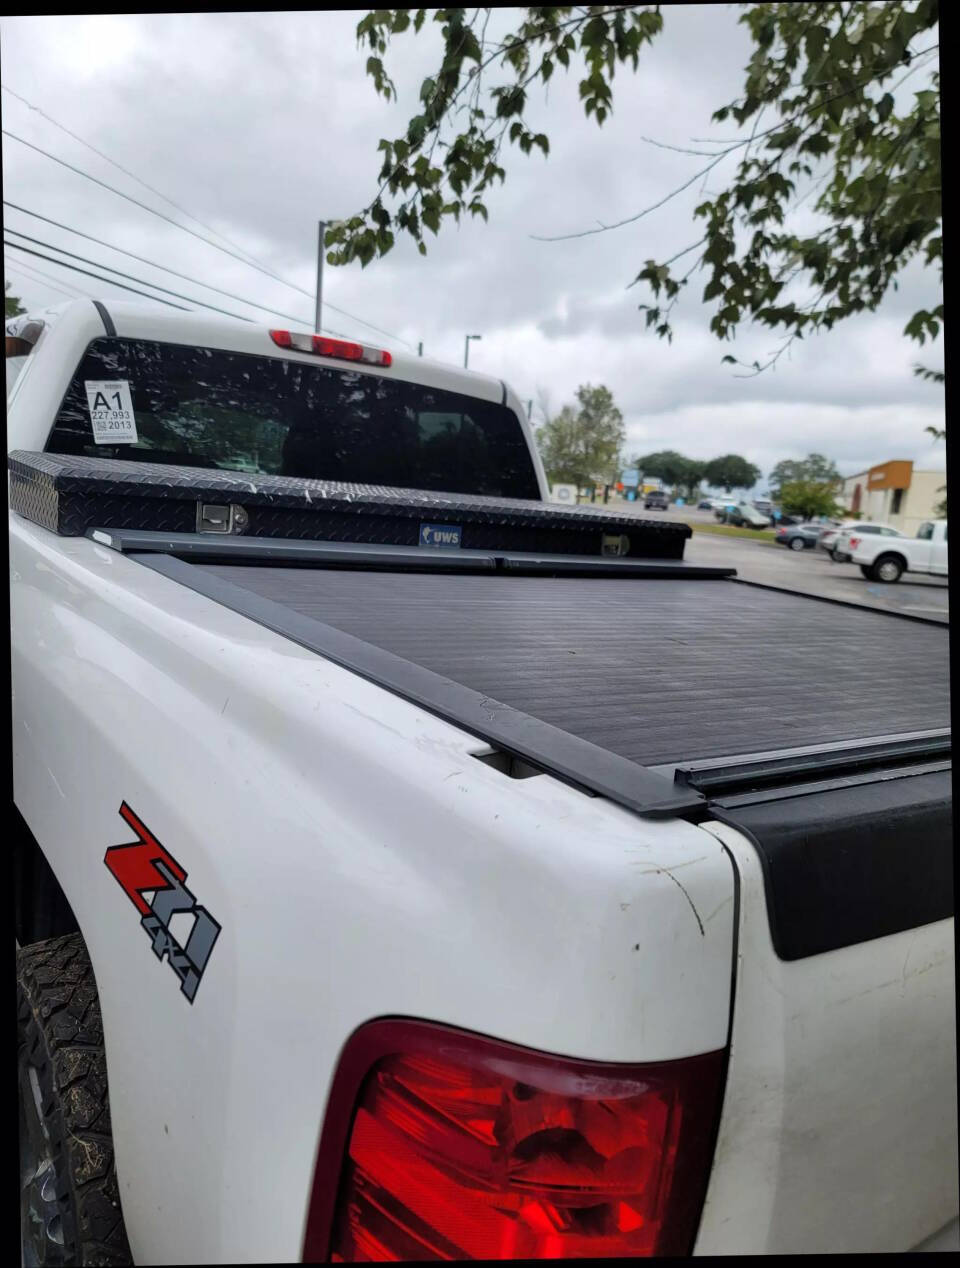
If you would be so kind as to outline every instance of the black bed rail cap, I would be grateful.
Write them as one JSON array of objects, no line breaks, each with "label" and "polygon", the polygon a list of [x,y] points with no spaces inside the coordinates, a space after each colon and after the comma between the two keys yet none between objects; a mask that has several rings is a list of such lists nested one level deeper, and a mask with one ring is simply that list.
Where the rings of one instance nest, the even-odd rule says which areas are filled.
[{"label": "black bed rail cap", "polygon": [[261,538],[211,533],[165,533],[148,530],[97,528],[87,528],[86,537],[119,553],[160,553],[186,559],[210,561],[291,564],[321,567],[333,566],[424,571],[495,571],[527,576],[590,577],[627,577],[641,579],[685,579],[716,580],[737,575],[734,568],[694,564],[679,560],[581,556],[442,548],[426,550],[405,546],[276,538]]},{"label": "black bed rail cap", "polygon": [[214,574],[206,568],[168,554],[132,552],[131,559],[240,614],[409,701],[500,749],[575,787],[603,796],[641,815],[653,818],[680,818],[696,822],[706,817],[706,800],[697,790],[679,785],[641,765],[436,672]]}]

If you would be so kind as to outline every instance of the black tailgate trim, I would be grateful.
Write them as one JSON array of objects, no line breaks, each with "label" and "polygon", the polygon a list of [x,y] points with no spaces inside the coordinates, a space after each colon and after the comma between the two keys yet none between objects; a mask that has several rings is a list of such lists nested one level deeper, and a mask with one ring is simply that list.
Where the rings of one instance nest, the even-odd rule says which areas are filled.
[{"label": "black tailgate trim", "polygon": [[706,759],[699,762],[677,764],[675,780],[697,789],[709,797],[725,797],[743,792],[747,793],[769,787],[779,788],[834,776],[840,778],[951,757],[951,731],[943,727],[937,731],[914,735],[875,738],[858,743],[812,747],[796,752],[779,752],[743,758]]},{"label": "black tailgate trim", "polygon": [[847,786],[813,790],[745,804],[724,803],[723,798],[710,804],[715,818],[743,832],[756,846],[763,869],[771,937],[779,958],[789,961],[837,950],[954,916],[951,769],[944,768]]}]

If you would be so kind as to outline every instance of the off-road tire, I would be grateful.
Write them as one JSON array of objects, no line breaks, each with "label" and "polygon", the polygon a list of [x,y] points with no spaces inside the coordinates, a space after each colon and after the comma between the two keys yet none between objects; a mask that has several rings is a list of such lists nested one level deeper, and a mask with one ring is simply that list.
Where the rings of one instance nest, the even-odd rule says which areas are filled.
[{"label": "off-road tire", "polygon": [[[124,1227],[114,1161],[101,1016],[93,971],[81,934],[72,934],[27,946],[17,951],[18,1062],[35,1071],[36,1079],[26,1075],[47,1134],[46,1145],[52,1165],[52,1180],[45,1187],[59,1217],[58,1241],[44,1240],[47,1254],[40,1262],[112,1268],[133,1263]],[[21,1165],[21,1185],[28,1180]],[[31,1230],[23,1228],[25,1242]]]}]

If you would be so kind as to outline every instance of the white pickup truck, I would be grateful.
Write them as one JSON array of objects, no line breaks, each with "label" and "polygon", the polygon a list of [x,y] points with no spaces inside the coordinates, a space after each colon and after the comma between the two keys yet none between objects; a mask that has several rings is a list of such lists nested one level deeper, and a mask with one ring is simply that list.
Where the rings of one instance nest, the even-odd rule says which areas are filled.
[{"label": "white pickup truck", "polygon": [[871,580],[888,583],[898,582],[904,572],[924,573],[944,576],[948,575],[948,524],[946,519],[924,522],[919,528],[914,538],[898,537],[892,540],[883,536],[856,534],[849,537],[849,559],[859,565],[864,576]]},{"label": "white pickup truck", "polygon": [[495,379],[328,338],[84,299],[15,326],[7,349],[25,358],[7,403],[23,1257],[26,1264],[180,1264],[880,1251],[946,1246],[955,1238],[958,1191],[948,634],[940,624],[761,588],[682,560],[688,528],[601,507],[546,505],[547,484],[518,398]]}]

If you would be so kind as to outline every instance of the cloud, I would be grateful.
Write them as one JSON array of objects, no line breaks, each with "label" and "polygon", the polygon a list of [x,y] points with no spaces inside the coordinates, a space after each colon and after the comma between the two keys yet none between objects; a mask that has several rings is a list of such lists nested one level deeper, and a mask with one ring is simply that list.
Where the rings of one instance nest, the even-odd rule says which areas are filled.
[{"label": "cloud", "polygon": [[[575,74],[556,73],[545,90],[531,91],[529,120],[550,135],[551,157],[507,155],[508,182],[486,198],[491,218],[445,228],[422,259],[409,240],[367,268],[325,269],[325,326],[368,341],[422,343],[428,356],[461,364],[465,332],[484,334],[471,349],[471,367],[511,381],[525,401],[547,387],[555,409],[584,382],[607,383],[620,405],[636,448],[679,448],[697,456],[738,449],[766,470],[781,458],[818,449],[855,469],[922,446],[924,425],[943,425],[943,392],[911,375],[913,362],[942,365],[942,346],[918,348],[901,337],[909,313],[937,302],[934,273],[914,263],[880,309],[794,346],[771,373],[742,379],[719,359],[729,350],[748,363],[777,347],[777,332],[744,328],[733,345],[722,346],[708,332],[711,309],[699,303],[704,280],[695,274],[676,313],[675,337],[669,345],[647,332],[638,305],[649,297],[629,284],[648,258],[664,258],[698,238],[695,204],[722,185],[727,169],[718,168],[662,208],[620,229],[564,242],[537,242],[532,235],[574,232],[636,214],[691,177],[705,161],[651,144],[689,145],[691,137],[732,135],[728,126],[710,125],[712,111],[738,93],[751,45],[730,6],[665,6],[665,32],[641,53],[639,73],[617,68],[615,114],[600,128],[583,117]],[[4,81],[286,280],[276,281],[4,138],[4,197],[188,275],[187,283],[9,210],[6,225],[263,322],[270,314],[202,290],[201,281],[269,306],[307,328],[312,325],[317,219],[347,216],[368,202],[377,186],[378,140],[401,133],[440,48],[438,25],[429,19],[421,37],[400,36],[387,59],[401,98],[390,105],[375,95],[355,38],[357,11],[95,15],[4,18],[0,51]],[[4,92],[4,126],[207,235],[201,228]],[[72,289],[121,298],[115,288],[22,256]],[[9,274],[26,301],[41,305],[63,298],[23,271]],[[491,20],[490,39],[508,31],[514,12],[499,9]],[[391,333],[380,336],[357,317]]]}]

